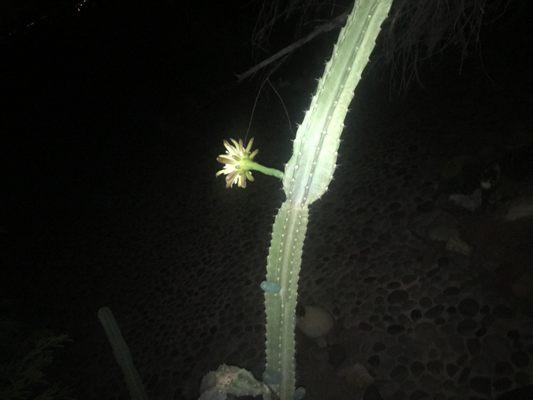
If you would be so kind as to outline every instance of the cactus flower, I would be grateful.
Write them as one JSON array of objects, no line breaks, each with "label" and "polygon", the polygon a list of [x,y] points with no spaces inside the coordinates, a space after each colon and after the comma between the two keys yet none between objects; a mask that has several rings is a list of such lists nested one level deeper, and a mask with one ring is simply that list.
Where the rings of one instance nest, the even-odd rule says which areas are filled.
[{"label": "cactus flower", "polygon": [[226,149],[226,153],[218,156],[216,160],[225,166],[216,173],[216,177],[222,174],[226,174],[226,187],[231,188],[235,183],[239,187],[246,188],[247,180],[252,182],[255,180],[250,170],[255,170],[282,179],[284,174],[280,171],[275,169],[265,167],[253,161],[259,150],[251,151],[254,139],[252,137],[245,147],[242,138],[238,142],[234,139],[230,139],[232,144],[226,140],[222,141]]}]

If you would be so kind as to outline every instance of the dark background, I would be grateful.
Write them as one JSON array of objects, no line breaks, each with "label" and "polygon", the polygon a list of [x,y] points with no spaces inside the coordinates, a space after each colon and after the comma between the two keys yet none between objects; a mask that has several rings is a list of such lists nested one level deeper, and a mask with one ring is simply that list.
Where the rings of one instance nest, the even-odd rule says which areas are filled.
[{"label": "dark background", "polygon": [[[94,306],[83,299],[107,295],[97,285],[84,292],[74,289],[81,283],[99,279],[87,273],[93,261],[105,256],[101,236],[107,227],[123,241],[112,251],[130,251],[135,244],[128,241],[131,214],[121,214],[120,206],[106,204],[119,196],[143,199],[159,196],[163,190],[182,195],[196,181],[223,186],[222,179],[214,180],[221,139],[228,135],[223,120],[239,120],[231,126],[245,130],[260,82],[257,78],[237,85],[234,74],[245,71],[262,58],[249,43],[258,7],[245,2],[199,2],[182,5],[171,2],[123,2],[115,0],[90,3],[79,13],[63,5],[21,12],[7,6],[3,14],[15,16],[3,19],[1,42],[2,133],[3,189],[1,198],[3,234],[0,239],[3,247],[2,292],[15,302],[16,317],[33,325],[81,336],[82,324],[66,316],[75,313],[94,319]],[[486,93],[511,92],[504,115],[517,118],[531,114],[533,104],[531,4],[525,1],[511,1],[505,15],[481,31],[480,53],[473,51],[460,69],[460,49],[454,48],[419,65],[424,88],[415,83],[401,92],[391,88],[388,101],[400,103],[413,97],[445,97],[472,83],[478,86],[480,100]],[[333,32],[299,50],[279,71],[279,82],[303,76],[317,78],[337,33]],[[387,88],[394,77],[389,66],[375,61],[369,68],[379,84]],[[305,95],[286,101],[295,123],[300,121],[313,87]],[[276,50],[293,41],[290,27],[282,26],[272,38],[271,49]],[[180,212],[185,214],[204,211],[195,206],[205,193],[193,192]],[[267,150],[264,157],[280,164],[287,156]],[[226,110],[218,105],[236,104],[239,115],[225,115]],[[191,234],[203,229],[190,219]],[[259,118],[268,119],[272,100]],[[473,130],[471,141],[485,140]],[[165,187],[169,177],[174,177],[175,187]],[[86,259],[87,265],[75,264]],[[73,304],[80,308],[68,311]]]},{"label": "dark background", "polygon": [[[219,3],[203,2],[184,6],[173,2],[123,2],[115,1],[88,2],[79,14],[68,7],[48,5],[36,10],[29,5],[24,12],[6,7],[5,15],[15,14],[17,18],[5,19],[2,40],[3,129],[8,146],[3,146],[8,161],[6,178],[11,183],[4,199],[11,206],[9,214],[17,220],[17,225],[46,224],[47,214],[78,214],[77,201],[63,202],[72,197],[79,199],[99,186],[141,184],[146,168],[158,168],[153,161],[169,151],[168,144],[201,139],[186,129],[172,135],[160,131],[159,118],[164,112],[179,113],[182,124],[186,119],[205,118],[198,111],[221,96],[232,97],[225,90],[236,87],[235,74],[243,72],[262,58],[256,49],[252,60],[251,32],[256,20],[257,4],[236,1]],[[532,28],[528,18],[530,6],[525,2],[511,1],[505,13],[497,21],[483,28],[479,50],[472,50],[461,69],[460,49],[454,48],[421,64],[420,74],[431,79],[469,80],[469,75],[485,74],[485,84],[494,86],[519,85],[523,94],[530,90],[531,42]],[[292,42],[290,26],[282,25],[273,35],[271,48],[278,49]],[[390,78],[389,66],[374,65],[370,68],[381,68],[381,79],[386,80]],[[319,53],[327,54],[325,42],[337,34],[333,33],[319,44]],[[393,97],[401,98],[406,92],[393,92]],[[416,82],[407,90],[420,88]],[[257,91],[258,81],[250,85]],[[518,108],[530,107],[521,103]]]}]

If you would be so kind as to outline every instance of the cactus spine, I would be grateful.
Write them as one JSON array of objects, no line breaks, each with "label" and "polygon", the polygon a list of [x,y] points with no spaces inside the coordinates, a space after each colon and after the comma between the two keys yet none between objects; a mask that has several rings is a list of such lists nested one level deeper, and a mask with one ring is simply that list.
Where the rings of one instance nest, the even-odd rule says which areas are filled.
[{"label": "cactus spine", "polygon": [[275,218],[267,263],[266,283],[262,286],[280,288],[275,290],[265,290],[266,326],[266,368],[263,378],[264,382],[274,389],[281,400],[292,400],[295,396],[295,341],[294,337],[298,282],[304,240],[307,228],[309,206],[323,195],[332,179],[344,120],[358,83],[372,51],[382,23],[388,14],[392,0],[358,0],[340,33],[331,58],[326,66],[303,122],[298,129],[293,146],[293,155],[285,167],[283,186],[287,198],[280,208]]}]

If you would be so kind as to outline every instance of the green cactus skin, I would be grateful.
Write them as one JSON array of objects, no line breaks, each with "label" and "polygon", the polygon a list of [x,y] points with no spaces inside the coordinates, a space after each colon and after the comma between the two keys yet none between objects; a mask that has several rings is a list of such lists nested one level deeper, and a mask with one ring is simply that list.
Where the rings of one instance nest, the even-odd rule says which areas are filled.
[{"label": "green cactus skin", "polygon": [[271,381],[270,386],[281,393],[291,393],[286,399],[292,399],[295,380],[294,376],[295,366],[294,356],[295,342],[294,336],[298,281],[303,245],[308,219],[308,207],[294,206],[286,201],[282,205],[275,219],[271,244],[267,261],[267,281],[277,283],[281,288],[279,293],[273,293],[265,292],[265,303],[267,320],[266,353],[267,364],[266,369],[267,375],[281,377],[281,382]]},{"label": "green cactus skin", "polygon": [[393,0],[358,0],[340,33],[331,58],[326,67],[303,123],[298,129],[293,146],[293,155],[285,167],[283,186],[287,198],[278,211],[273,227],[271,244],[267,261],[266,281],[271,286],[279,285],[280,291],[265,291],[266,325],[266,367],[263,379],[276,392],[280,400],[293,400],[295,392],[295,314],[298,290],[298,283],[303,247],[308,221],[308,207],[325,193],[333,175],[344,121],[356,87],[373,49],[382,24],[388,14]]}]

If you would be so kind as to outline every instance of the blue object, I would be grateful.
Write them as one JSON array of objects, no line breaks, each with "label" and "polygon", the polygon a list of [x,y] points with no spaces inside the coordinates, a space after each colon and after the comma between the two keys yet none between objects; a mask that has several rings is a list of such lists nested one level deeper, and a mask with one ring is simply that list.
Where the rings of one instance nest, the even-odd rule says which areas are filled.
[{"label": "blue object", "polygon": [[305,390],[303,387],[298,387],[295,391],[294,396],[294,400],[302,400],[305,396],[306,391]]},{"label": "blue object", "polygon": [[281,373],[273,370],[267,369],[263,374],[263,382],[267,384],[268,385],[279,385],[281,382]]},{"label": "blue object", "polygon": [[281,288],[281,287],[278,283],[266,281],[263,281],[260,285],[261,289],[267,293],[271,293],[276,294],[280,292]]}]

